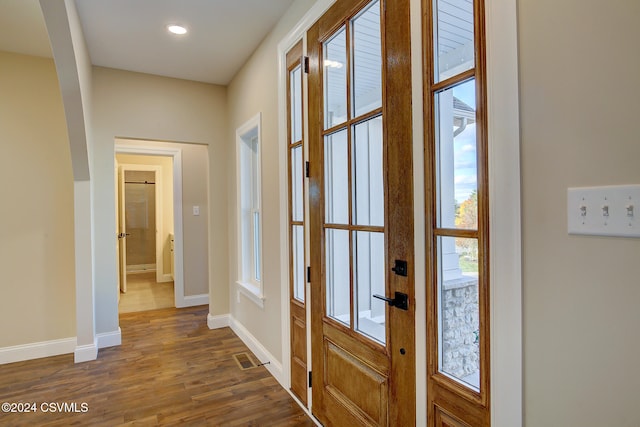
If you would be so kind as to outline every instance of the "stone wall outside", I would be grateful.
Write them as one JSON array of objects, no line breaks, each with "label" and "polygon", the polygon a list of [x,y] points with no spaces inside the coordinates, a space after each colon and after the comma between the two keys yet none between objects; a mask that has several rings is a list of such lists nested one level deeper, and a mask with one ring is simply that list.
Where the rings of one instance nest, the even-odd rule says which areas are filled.
[{"label": "stone wall outside", "polygon": [[479,324],[478,278],[473,276],[464,276],[463,278],[444,281],[441,298],[442,312],[442,371],[459,379],[479,373],[479,342],[478,338]]}]

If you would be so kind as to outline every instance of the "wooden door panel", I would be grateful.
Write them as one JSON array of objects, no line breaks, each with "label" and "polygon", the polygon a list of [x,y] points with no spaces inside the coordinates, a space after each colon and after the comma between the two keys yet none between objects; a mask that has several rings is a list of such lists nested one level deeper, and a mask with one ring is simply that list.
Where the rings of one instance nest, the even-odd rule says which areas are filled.
[{"label": "wooden door panel", "polygon": [[307,404],[307,352],[306,341],[307,337],[306,322],[306,315],[304,306],[297,302],[290,303],[291,311],[291,325],[290,329],[291,333],[291,390],[303,403]]},{"label": "wooden door panel", "polygon": [[377,369],[385,375],[388,375],[388,354],[379,348],[376,348],[364,338],[350,336],[342,331],[334,328],[331,321],[325,321],[324,336],[340,347],[345,348],[349,348],[349,351],[357,358],[365,361],[371,365],[379,368]]},{"label": "wooden door panel", "polygon": [[353,352],[345,350],[326,338],[324,344],[325,362],[324,371],[326,376],[323,381],[329,395],[350,409],[352,413],[361,414],[363,418],[376,425],[385,425],[388,403],[388,378],[366,362],[353,356]]},{"label": "wooden door panel", "polygon": [[291,330],[292,336],[292,351],[293,357],[301,362],[301,363],[306,364],[307,355],[306,352],[306,330],[305,317],[294,314],[292,317],[292,326]]},{"label": "wooden door panel", "polygon": [[[443,425],[447,426],[450,425],[456,427],[460,426],[465,427],[490,427],[490,419],[487,415],[486,408],[461,385],[453,389],[443,386],[444,381],[438,377],[437,381],[430,377],[428,383],[428,389],[427,393],[432,406],[432,411],[430,411],[436,427]],[[469,401],[476,401],[471,405]],[[440,423],[439,419],[445,420]]]},{"label": "wooden door panel", "polygon": [[439,407],[435,405],[434,410],[436,427],[472,427],[467,424],[450,415]]}]

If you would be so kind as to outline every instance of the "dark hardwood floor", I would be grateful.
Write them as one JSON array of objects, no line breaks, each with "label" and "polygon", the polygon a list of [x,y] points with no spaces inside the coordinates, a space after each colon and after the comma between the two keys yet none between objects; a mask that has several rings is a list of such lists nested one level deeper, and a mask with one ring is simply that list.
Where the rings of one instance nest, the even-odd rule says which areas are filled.
[{"label": "dark hardwood floor", "polygon": [[[0,413],[0,426],[136,425],[241,426],[314,426],[312,422],[263,366],[242,371],[232,356],[249,350],[229,328],[210,330],[206,327],[207,306],[182,309],[166,309],[120,315],[123,345],[101,350],[97,360],[74,365],[72,354],[4,365],[0,365],[0,403],[9,402],[35,403],[36,413]],[[77,412],[43,412],[53,406],[68,403],[67,408]]]}]

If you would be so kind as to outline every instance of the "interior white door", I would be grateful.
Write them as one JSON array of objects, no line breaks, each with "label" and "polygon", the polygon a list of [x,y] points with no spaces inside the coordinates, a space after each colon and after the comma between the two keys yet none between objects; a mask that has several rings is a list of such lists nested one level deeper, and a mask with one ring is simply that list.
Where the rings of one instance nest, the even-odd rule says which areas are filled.
[{"label": "interior white door", "polygon": [[126,293],[127,289],[126,260],[126,240],[127,232],[126,234],[125,197],[125,186],[124,171],[122,167],[118,167],[118,219],[119,231],[118,236],[119,246],[119,271],[120,291]]},{"label": "interior white door", "polygon": [[118,175],[119,167],[118,159],[114,159],[114,178],[115,200],[115,215],[116,225],[115,229],[116,237],[116,254],[117,270],[118,272],[117,277],[118,303],[120,299],[120,288],[121,284],[120,279],[120,236],[119,238],[120,232],[119,207],[119,173]]}]

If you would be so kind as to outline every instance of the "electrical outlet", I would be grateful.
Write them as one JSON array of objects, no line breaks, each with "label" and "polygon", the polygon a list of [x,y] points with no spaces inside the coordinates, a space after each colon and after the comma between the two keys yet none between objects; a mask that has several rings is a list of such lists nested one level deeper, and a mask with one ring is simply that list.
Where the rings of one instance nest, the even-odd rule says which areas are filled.
[{"label": "electrical outlet", "polygon": [[567,205],[568,227],[569,234],[595,235],[621,237],[640,237],[640,185],[624,185],[622,186],[612,186],[573,188],[568,188]]}]

